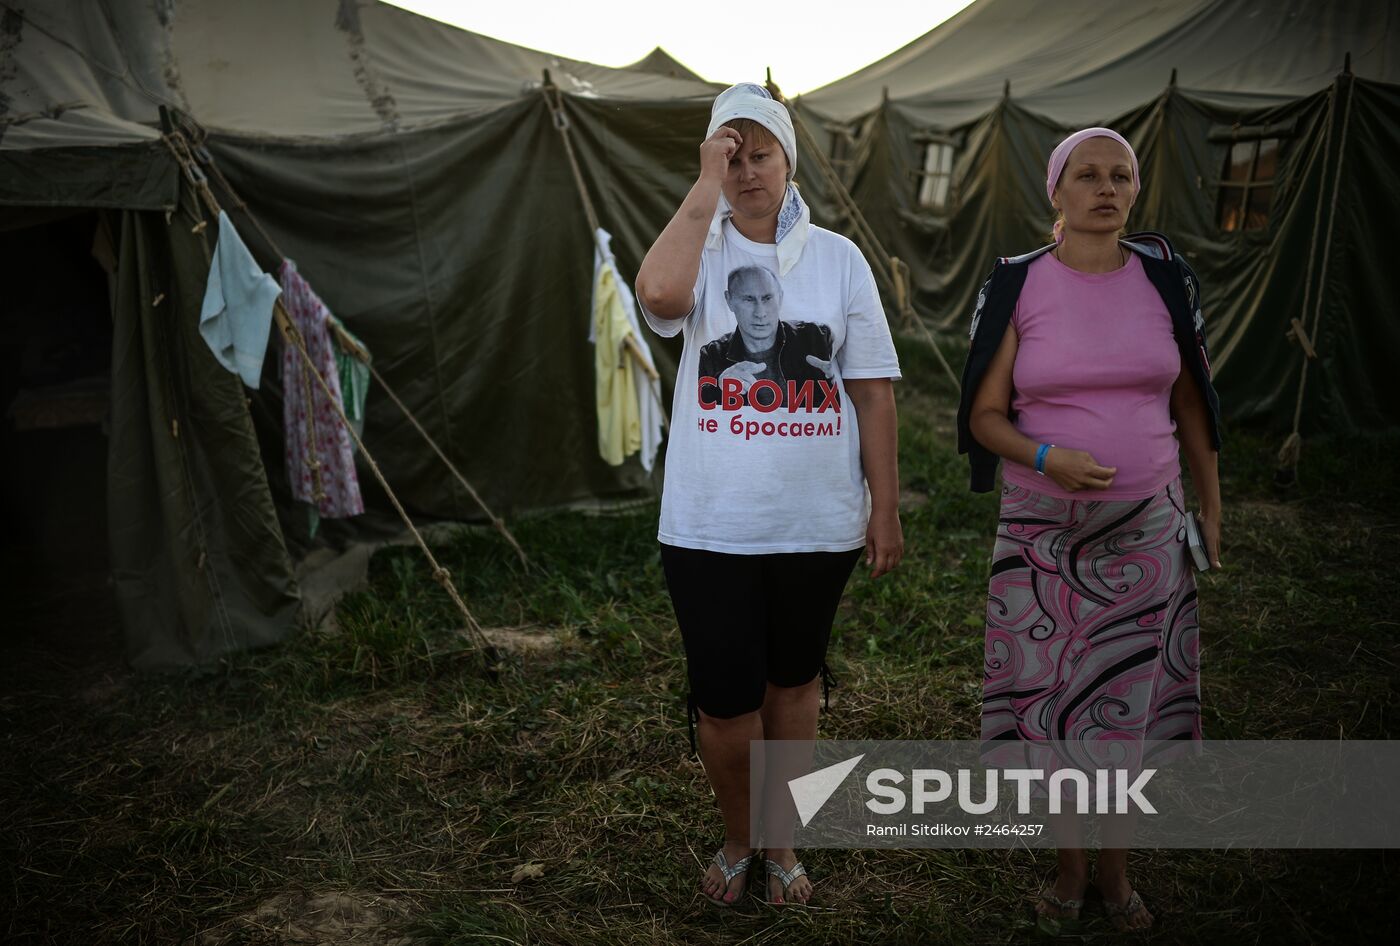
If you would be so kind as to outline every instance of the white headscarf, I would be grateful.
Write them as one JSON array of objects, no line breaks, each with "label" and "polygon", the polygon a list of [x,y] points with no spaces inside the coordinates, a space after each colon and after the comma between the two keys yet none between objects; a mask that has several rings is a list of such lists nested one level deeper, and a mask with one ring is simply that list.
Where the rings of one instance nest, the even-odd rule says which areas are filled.
[{"label": "white headscarf", "polygon": [[[741,118],[755,121],[772,133],[787,156],[787,193],[779,217],[776,241],[780,276],[784,275],[796,264],[805,246],[810,224],[810,212],[792,180],[797,164],[797,154],[795,130],[786,107],[772,97],[764,87],[755,83],[740,83],[729,88],[718,95],[713,103],[707,138],[727,122]],[[723,244],[723,221],[732,215],[732,209],[722,193],[707,236],[706,248],[714,248]]]},{"label": "white headscarf", "polygon": [[726,122],[741,118],[750,119],[762,125],[773,134],[786,154],[788,165],[787,180],[792,181],[797,165],[797,155],[795,131],[789,113],[783,104],[773,99],[768,91],[761,85],[746,82],[732,86],[719,94],[712,105],[712,114],[706,134],[707,138]]}]

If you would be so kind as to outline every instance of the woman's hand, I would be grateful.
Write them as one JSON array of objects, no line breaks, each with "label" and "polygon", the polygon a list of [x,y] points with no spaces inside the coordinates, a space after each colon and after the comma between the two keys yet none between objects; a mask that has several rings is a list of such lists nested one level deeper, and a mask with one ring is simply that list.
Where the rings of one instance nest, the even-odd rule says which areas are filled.
[{"label": "woman's hand", "polygon": [[1088,452],[1051,446],[1044,460],[1045,474],[1066,491],[1078,491],[1084,489],[1104,490],[1110,487],[1116,472],[1116,467],[1105,467],[1098,464]]},{"label": "woman's hand", "polygon": [[1212,569],[1222,568],[1219,556],[1221,523],[1219,512],[1210,515],[1203,513],[1199,514],[1201,530],[1207,553]]},{"label": "woman's hand", "polygon": [[1189,371],[1182,369],[1174,385],[1171,396],[1171,415],[1177,426],[1176,435],[1188,466],[1192,485],[1201,509],[1200,518],[1202,536],[1212,568],[1220,568],[1221,495],[1218,468],[1218,455],[1212,443],[1210,413],[1204,396]]},{"label": "woman's hand", "polygon": [[700,145],[701,168],[699,177],[672,218],[643,259],[635,284],[637,299],[650,313],[662,319],[671,320],[684,318],[693,310],[695,299],[693,291],[700,269],[700,261],[709,228],[720,200],[731,157],[737,152],[742,140],[739,133],[730,128],[720,127]]},{"label": "woman's hand", "polygon": [[893,570],[901,562],[904,544],[901,525],[897,508],[882,512],[872,512],[867,529],[865,563],[872,567],[871,578],[877,578]]},{"label": "woman's hand", "polygon": [[727,175],[730,160],[742,145],[742,137],[737,131],[726,126],[721,126],[700,145],[700,179],[710,178],[716,182],[722,182]]}]

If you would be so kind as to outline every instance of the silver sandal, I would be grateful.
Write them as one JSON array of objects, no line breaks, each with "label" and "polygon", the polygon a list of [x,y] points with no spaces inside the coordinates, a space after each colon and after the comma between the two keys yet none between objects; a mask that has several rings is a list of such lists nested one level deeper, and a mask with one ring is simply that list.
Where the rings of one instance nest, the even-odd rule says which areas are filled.
[{"label": "silver sandal", "polygon": [[[720,869],[724,880],[725,891],[727,894],[729,885],[733,878],[748,870],[757,851],[753,852],[730,865],[721,846],[712,859],[712,864]],[[720,897],[712,897],[706,894],[706,898],[712,903],[721,907],[731,907],[738,902],[738,893],[733,901],[727,901]]]},{"label": "silver sandal", "polygon": [[[1059,910],[1059,916],[1053,916],[1046,912],[1035,910],[1035,923],[1037,931],[1043,936],[1054,937],[1076,930],[1080,921],[1080,914],[1085,902],[1083,898],[1061,898],[1055,895],[1051,886],[1047,886],[1038,894],[1038,902],[1044,903]],[[1075,911],[1073,916],[1066,915],[1066,911]]]},{"label": "silver sandal", "polygon": [[1105,899],[1103,903],[1105,914],[1117,931],[1122,932],[1144,932],[1151,929],[1151,923],[1143,927],[1135,928],[1128,926],[1128,917],[1141,910],[1145,912],[1146,906],[1138,893],[1134,888],[1126,902],[1120,904]]},{"label": "silver sandal", "polygon": [[776,876],[782,885],[784,896],[783,901],[775,901],[770,898],[768,889],[765,884],[764,898],[766,902],[772,905],[786,905],[790,902],[787,897],[787,893],[791,885],[798,877],[807,875],[806,869],[800,862],[796,863],[791,871],[784,870],[777,862],[764,858],[766,876]]},{"label": "silver sandal", "polygon": [[[1083,908],[1084,900],[1072,898],[1061,899],[1053,893],[1053,887],[1046,886],[1040,893],[1037,899],[1054,907],[1060,911],[1060,916],[1052,917],[1042,913],[1037,915],[1048,920],[1078,920],[1078,914]],[[1067,910],[1076,911],[1076,917],[1064,916]]]}]

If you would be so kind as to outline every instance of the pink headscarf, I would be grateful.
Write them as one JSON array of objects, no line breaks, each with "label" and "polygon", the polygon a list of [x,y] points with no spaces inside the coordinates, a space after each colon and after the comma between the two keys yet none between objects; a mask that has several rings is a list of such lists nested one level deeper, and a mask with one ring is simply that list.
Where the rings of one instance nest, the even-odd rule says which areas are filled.
[{"label": "pink headscarf", "polygon": [[[1130,157],[1132,169],[1133,190],[1134,196],[1141,188],[1138,163],[1134,150],[1125,138],[1111,129],[1100,127],[1091,127],[1076,132],[1067,137],[1057,145],[1050,156],[1047,168],[1046,190],[1047,198],[1053,201],[1054,193],[1065,165],[1071,153],[1076,146],[1087,139],[1098,137],[1109,138],[1121,144],[1127,151]],[[1054,231],[1056,243],[1063,241],[1062,224],[1057,222]]]}]

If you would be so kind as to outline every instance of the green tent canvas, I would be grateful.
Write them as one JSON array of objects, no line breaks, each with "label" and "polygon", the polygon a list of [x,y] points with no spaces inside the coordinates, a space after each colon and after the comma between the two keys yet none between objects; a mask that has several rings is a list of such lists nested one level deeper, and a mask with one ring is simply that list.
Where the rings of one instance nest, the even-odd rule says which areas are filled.
[{"label": "green tent canvas", "polygon": [[[558,88],[583,177],[624,272],[631,274],[689,186],[715,88],[652,57],[633,68],[611,69],[498,42],[375,1],[108,0],[99,6],[70,0],[0,11],[0,229],[13,232],[45,219],[100,210],[115,251],[107,541],[130,659],[138,668],[207,665],[226,653],[280,639],[293,629],[298,609],[297,564],[305,550],[306,516],[290,501],[283,466],[274,341],[260,392],[252,394],[218,366],[195,332],[213,229],[193,233],[204,212],[160,136],[159,106],[174,108],[208,130],[207,149],[277,245],[374,355],[377,367],[494,510],[505,512],[647,493],[653,486],[636,461],[611,468],[597,456],[588,314],[592,274],[592,237],[553,115],[541,91],[545,70]],[[371,391],[364,439],[399,497],[418,520],[477,518],[479,511],[387,399]],[[231,216],[266,269],[279,261],[245,216],[230,207]],[[372,510],[388,507],[362,466],[360,478]],[[674,374],[674,352],[657,349],[664,373]],[[374,514],[349,528],[372,529]]]},{"label": "green tent canvas", "polygon": [[945,330],[967,331],[978,290],[998,255],[1021,254],[1047,242],[1052,218],[1043,190],[1049,150],[1071,129],[1108,124],[1134,142],[1145,184],[1130,225],[1167,233],[1201,276],[1217,383],[1228,416],[1289,429],[1298,406],[1304,350],[1286,334],[1296,318],[1315,347],[1301,402],[1302,431],[1392,429],[1400,420],[1389,363],[1400,349],[1400,271],[1387,261],[1400,236],[1394,155],[1400,152],[1400,28],[1392,5],[1353,0],[1330,3],[1212,0],[1108,6],[1087,1],[981,0],[876,64],[797,99],[797,108],[836,159],[858,204],[888,252],[912,266],[916,310]]}]

